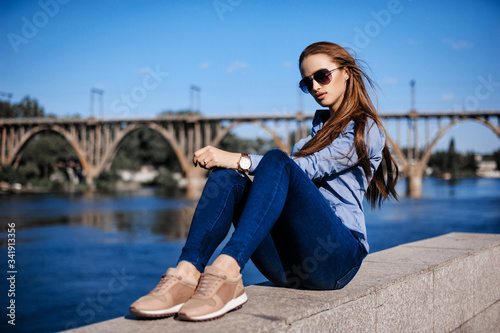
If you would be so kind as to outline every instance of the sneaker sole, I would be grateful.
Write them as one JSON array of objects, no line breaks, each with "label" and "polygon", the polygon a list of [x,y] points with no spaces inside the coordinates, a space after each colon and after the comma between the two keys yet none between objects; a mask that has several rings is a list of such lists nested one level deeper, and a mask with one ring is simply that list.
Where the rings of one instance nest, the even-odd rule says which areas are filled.
[{"label": "sneaker sole", "polygon": [[177,314],[177,318],[182,320],[195,321],[208,321],[212,320],[217,319],[225,315],[226,313],[240,309],[248,300],[246,293],[243,294],[236,298],[228,302],[224,307],[217,311],[206,315],[193,317],[190,317],[180,313]]},{"label": "sneaker sole", "polygon": [[137,317],[158,318],[167,317],[175,315],[180,309],[184,303],[175,306],[167,309],[157,310],[152,311],[138,310],[134,307],[130,307],[129,310],[130,314]]}]

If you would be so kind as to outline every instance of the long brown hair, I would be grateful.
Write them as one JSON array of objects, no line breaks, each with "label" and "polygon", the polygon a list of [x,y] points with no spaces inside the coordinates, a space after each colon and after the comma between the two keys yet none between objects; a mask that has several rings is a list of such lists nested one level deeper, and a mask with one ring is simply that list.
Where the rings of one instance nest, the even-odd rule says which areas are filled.
[{"label": "long brown hair", "polygon": [[306,57],[315,54],[324,54],[329,56],[333,62],[344,68],[349,74],[343,99],[339,107],[324,124],[321,130],[296,153],[293,157],[302,157],[307,156],[326,147],[336,139],[351,120],[355,123],[354,129],[355,135],[354,144],[351,150],[355,148],[358,158],[358,162],[364,171],[367,181],[371,179],[365,196],[373,209],[391,196],[397,200],[398,198],[395,188],[399,173],[397,165],[394,160],[386,142],[382,154],[383,160],[372,177],[372,173],[365,138],[365,129],[367,122],[367,118],[371,118],[385,133],[384,128],[365,86],[364,78],[374,92],[374,82],[367,76],[347,50],[337,44],[328,42],[318,42],[307,46],[299,57],[299,68]]}]

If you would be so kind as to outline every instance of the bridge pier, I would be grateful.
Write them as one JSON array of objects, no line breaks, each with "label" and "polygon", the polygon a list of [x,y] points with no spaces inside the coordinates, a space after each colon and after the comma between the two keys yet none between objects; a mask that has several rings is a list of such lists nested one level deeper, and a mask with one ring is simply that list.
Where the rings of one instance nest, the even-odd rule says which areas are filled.
[{"label": "bridge pier", "polygon": [[409,164],[405,171],[406,175],[407,187],[407,191],[406,193],[408,197],[415,198],[422,198],[422,185],[423,171],[419,164]]},{"label": "bridge pier", "polygon": [[[93,166],[87,164],[86,160],[84,160],[80,159],[80,163],[81,161],[83,169],[85,172],[85,181],[87,184],[88,185],[92,187],[95,185],[94,183],[95,177],[96,179],[99,175],[98,169]],[[82,161],[86,161],[83,163],[82,162]],[[84,165],[83,165],[84,163],[86,164]]]},{"label": "bridge pier", "polygon": [[206,174],[206,170],[199,167],[190,166],[186,173],[186,177],[188,181],[186,192],[186,197],[190,199],[196,200],[200,198],[204,187],[207,180]]}]

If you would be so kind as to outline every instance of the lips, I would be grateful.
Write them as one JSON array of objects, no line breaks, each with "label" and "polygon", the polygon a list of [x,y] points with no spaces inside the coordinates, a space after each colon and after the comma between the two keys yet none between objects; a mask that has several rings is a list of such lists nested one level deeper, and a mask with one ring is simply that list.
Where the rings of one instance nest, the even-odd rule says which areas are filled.
[{"label": "lips", "polygon": [[315,97],[317,98],[315,99],[321,100],[325,98],[326,96],[326,92],[319,92],[321,93],[317,93]]}]

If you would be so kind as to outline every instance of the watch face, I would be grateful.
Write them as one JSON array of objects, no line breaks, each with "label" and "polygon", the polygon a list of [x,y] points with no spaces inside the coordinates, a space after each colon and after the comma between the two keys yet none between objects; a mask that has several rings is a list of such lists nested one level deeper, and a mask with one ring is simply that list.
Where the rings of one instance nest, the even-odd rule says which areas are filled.
[{"label": "watch face", "polygon": [[240,160],[240,168],[244,170],[246,170],[250,169],[251,163],[251,162],[250,158],[246,157],[242,157]]}]

